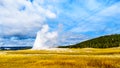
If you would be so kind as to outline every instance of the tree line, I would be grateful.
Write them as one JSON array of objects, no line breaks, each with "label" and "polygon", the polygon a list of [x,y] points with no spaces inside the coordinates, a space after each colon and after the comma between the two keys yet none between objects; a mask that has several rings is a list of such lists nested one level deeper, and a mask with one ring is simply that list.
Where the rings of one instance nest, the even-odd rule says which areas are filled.
[{"label": "tree line", "polygon": [[118,47],[120,46],[120,34],[112,34],[114,35],[109,35],[103,36],[96,38],[92,39],[79,43],[78,43],[74,45],[64,46],[59,46],[59,48],[105,48]]}]

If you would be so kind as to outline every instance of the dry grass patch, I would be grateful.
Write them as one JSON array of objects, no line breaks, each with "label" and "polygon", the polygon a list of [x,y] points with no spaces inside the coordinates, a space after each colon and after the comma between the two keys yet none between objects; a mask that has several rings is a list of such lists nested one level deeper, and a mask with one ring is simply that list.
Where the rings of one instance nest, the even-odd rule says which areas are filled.
[{"label": "dry grass patch", "polygon": [[113,48],[107,49],[99,49],[87,48],[83,49],[85,48],[81,49],[71,49],[57,50],[59,51],[53,50],[27,50],[11,51],[0,51],[0,67],[3,68],[67,68],[65,67],[70,68],[120,68],[120,53],[119,55],[120,49],[118,48],[114,49],[116,48],[111,49]]}]

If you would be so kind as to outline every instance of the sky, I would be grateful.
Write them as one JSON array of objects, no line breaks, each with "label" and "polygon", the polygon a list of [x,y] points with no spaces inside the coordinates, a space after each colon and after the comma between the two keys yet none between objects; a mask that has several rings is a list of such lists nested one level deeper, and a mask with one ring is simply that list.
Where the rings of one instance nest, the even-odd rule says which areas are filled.
[{"label": "sky", "polygon": [[87,40],[93,38],[105,35],[114,34],[120,34],[120,0],[0,0],[0,46],[33,46],[33,44],[35,40],[37,32],[42,30],[43,25],[47,25],[49,28],[48,32],[57,32],[58,35],[57,40],[56,46],[61,45],[68,45],[75,44],[79,42]]}]

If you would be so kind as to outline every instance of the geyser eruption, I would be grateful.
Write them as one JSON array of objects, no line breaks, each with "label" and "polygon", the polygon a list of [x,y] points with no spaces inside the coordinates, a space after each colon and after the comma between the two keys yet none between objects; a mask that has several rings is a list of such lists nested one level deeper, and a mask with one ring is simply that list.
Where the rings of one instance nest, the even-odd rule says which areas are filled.
[{"label": "geyser eruption", "polygon": [[43,25],[42,29],[41,30],[37,32],[36,40],[35,41],[32,49],[38,50],[43,49],[54,48],[57,41],[57,34],[58,36],[57,32],[53,31],[55,32],[49,32],[49,26],[47,25]]}]

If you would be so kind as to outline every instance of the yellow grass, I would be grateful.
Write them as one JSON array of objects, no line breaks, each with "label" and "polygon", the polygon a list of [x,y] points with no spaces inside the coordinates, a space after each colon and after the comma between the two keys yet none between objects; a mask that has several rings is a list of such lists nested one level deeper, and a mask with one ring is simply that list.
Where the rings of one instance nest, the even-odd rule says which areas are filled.
[{"label": "yellow grass", "polygon": [[87,48],[84,48],[80,49],[58,49],[42,50],[26,50],[10,51],[0,51],[0,68],[120,68],[120,48],[116,48],[102,49]]}]

